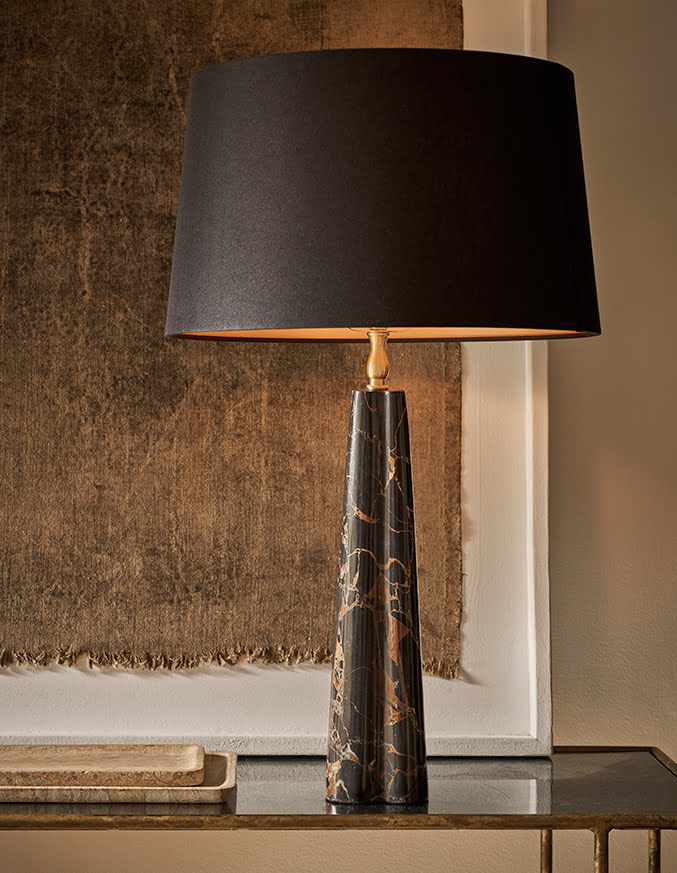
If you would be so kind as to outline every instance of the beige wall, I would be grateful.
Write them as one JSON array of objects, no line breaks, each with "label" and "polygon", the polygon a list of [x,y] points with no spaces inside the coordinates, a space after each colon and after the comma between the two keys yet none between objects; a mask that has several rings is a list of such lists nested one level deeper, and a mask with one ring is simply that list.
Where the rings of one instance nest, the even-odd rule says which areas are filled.
[{"label": "beige wall", "polygon": [[[555,740],[560,743],[655,743],[677,757],[677,696],[675,615],[677,570],[677,352],[672,334],[677,324],[677,3],[673,0],[550,0],[550,56],[572,67],[577,75],[595,250],[605,334],[600,340],[555,344],[551,350],[551,557]],[[537,869],[537,840],[534,834],[289,834],[77,834],[0,835],[0,870],[5,873],[210,873],[220,870],[283,873],[375,871],[396,868],[429,873],[521,873]],[[591,835],[563,834],[556,838],[557,873],[591,870]],[[615,834],[612,839],[611,868],[617,873],[645,870],[644,834]],[[677,838],[667,835],[664,872],[677,873]]]},{"label": "beige wall", "polygon": [[560,742],[654,742],[677,755],[677,633],[674,626],[677,601],[677,351],[674,328],[677,323],[677,2],[670,0],[550,0],[550,56],[572,67],[577,77],[584,152],[604,335],[598,340],[550,347],[551,451],[551,570],[555,738]]}]

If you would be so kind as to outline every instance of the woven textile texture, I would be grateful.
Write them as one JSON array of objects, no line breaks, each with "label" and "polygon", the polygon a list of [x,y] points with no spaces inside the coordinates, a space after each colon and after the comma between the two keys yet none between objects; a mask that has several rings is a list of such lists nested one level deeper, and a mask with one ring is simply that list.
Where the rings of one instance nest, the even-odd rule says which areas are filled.
[{"label": "woven textile texture", "polygon": [[[461,0],[114,0],[5,0],[0,9],[1,77],[0,160],[1,378],[0,661],[5,664],[89,661],[103,665],[188,667],[204,662],[327,660],[333,651],[334,604],[350,391],[361,383],[367,346],[170,342],[163,337],[189,78],[198,68],[233,58],[283,51],[375,46],[462,47]],[[438,344],[394,345],[391,350],[392,386],[408,390],[414,461],[424,655],[427,669],[445,677],[457,674],[462,577],[460,543],[461,379],[459,346]]]}]

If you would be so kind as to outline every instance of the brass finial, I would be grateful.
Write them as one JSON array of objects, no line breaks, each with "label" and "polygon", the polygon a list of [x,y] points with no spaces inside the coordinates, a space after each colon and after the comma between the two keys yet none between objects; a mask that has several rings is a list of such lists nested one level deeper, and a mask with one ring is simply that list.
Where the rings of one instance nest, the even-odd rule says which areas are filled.
[{"label": "brass finial", "polygon": [[386,348],[389,332],[385,329],[373,329],[368,331],[368,335],[370,342],[370,350],[366,365],[367,382],[367,391],[385,391],[389,389],[386,381],[389,371],[389,365]]}]

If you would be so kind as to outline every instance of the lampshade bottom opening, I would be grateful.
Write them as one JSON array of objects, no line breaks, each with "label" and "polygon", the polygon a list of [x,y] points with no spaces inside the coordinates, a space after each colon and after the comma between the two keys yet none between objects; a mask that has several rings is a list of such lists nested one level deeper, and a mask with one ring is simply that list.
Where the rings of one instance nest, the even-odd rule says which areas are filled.
[{"label": "lampshade bottom opening", "polygon": [[170,335],[188,338],[244,340],[277,341],[359,341],[368,339],[368,331],[376,329],[388,330],[390,341],[433,341],[438,340],[456,341],[539,340],[594,335],[594,332],[563,329],[504,327],[391,327],[387,325],[373,325],[368,327],[337,327],[218,330],[188,331]]}]

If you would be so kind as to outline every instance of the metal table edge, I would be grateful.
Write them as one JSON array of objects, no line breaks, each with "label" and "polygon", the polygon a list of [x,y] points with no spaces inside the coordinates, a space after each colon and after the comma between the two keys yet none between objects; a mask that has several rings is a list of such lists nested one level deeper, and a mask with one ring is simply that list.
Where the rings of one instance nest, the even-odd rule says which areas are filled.
[{"label": "metal table edge", "polygon": [[203,830],[389,830],[633,830],[651,829],[677,830],[677,815],[622,815],[606,816],[570,814],[487,815],[419,814],[414,815],[362,814],[347,814],[336,816],[321,814],[295,815],[232,815],[137,815],[47,814],[15,813],[0,817],[0,830],[44,829],[49,830]]},{"label": "metal table edge", "polygon": [[[347,829],[380,830],[384,829],[411,830],[588,830],[597,831],[641,829],[677,830],[677,814],[613,814],[535,813],[523,814],[379,813],[309,814],[261,814],[209,813],[148,815],[142,814],[98,815],[90,813],[32,813],[28,811],[33,804],[27,803],[27,813],[17,812],[0,816],[0,830],[154,830],[306,830],[342,830]],[[568,746],[554,746],[552,754],[620,753],[639,752],[648,753],[677,778],[677,764],[659,748],[652,746]]]}]

